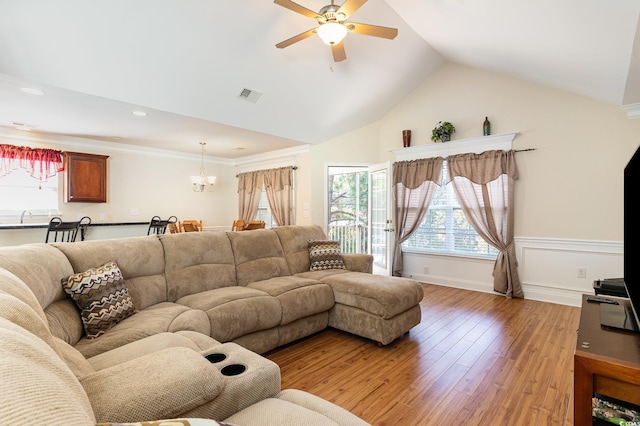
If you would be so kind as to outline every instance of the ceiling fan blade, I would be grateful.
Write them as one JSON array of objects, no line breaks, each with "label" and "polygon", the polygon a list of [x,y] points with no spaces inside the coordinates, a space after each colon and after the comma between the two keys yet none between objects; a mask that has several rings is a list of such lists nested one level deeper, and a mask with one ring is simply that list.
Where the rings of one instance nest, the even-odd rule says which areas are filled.
[{"label": "ceiling fan blade", "polygon": [[312,36],[316,33],[316,28],[314,28],[297,35],[281,42],[277,44],[276,45],[277,48],[284,48],[289,46],[297,42],[305,39]]},{"label": "ceiling fan blade", "polygon": [[359,9],[363,4],[367,2],[367,0],[346,0],[344,4],[337,10],[336,14],[343,13],[347,18]]},{"label": "ceiling fan blade", "polygon": [[318,13],[304,7],[292,1],[288,0],[274,0],[274,3],[313,19],[316,19],[317,16],[319,16]]},{"label": "ceiling fan blade", "polygon": [[389,39],[394,39],[397,35],[399,31],[395,28],[385,27],[373,25],[359,23],[353,22],[348,22],[347,27],[351,32],[364,35],[379,37]]},{"label": "ceiling fan blade", "polygon": [[334,62],[340,62],[346,59],[346,54],[343,43],[341,41],[340,43],[332,45],[331,46]]}]

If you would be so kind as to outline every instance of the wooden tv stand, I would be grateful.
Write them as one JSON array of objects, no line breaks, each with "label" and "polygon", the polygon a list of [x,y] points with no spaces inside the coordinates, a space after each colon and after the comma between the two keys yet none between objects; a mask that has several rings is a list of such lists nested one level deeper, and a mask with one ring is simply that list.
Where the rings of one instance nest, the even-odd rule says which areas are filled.
[{"label": "wooden tv stand", "polygon": [[[587,302],[586,298],[590,295],[583,295],[581,314],[574,357],[574,425],[579,426],[592,424],[592,397],[594,392],[617,399],[640,405],[640,334],[606,329],[600,326],[600,308],[598,303]],[[621,305],[629,305],[629,300],[606,296],[619,301]]]}]

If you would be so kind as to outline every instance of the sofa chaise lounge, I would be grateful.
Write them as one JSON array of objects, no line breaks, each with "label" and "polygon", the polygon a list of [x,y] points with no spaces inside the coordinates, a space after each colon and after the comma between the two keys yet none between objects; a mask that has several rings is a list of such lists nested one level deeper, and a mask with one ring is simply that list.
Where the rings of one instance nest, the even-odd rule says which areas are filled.
[{"label": "sofa chaise lounge", "polygon": [[[56,406],[56,389],[72,399],[79,425],[100,422],[125,422],[182,417],[201,417],[241,424],[296,424],[295,419],[305,419],[305,424],[367,424],[340,407],[301,391],[280,389],[279,367],[259,354],[309,335],[330,326],[374,340],[381,345],[388,344],[420,322],[421,284],[409,279],[371,275],[371,256],[344,254],[327,269],[315,268],[309,254],[310,241],[327,242],[320,226],[291,226],[247,232],[204,232],[69,243],[35,244],[0,248],[0,328],[3,359],[0,395],[21,399],[0,409],[0,419],[8,408],[15,418],[26,420],[37,414],[65,418],[69,407]],[[116,294],[127,297],[100,311],[99,317],[115,310],[114,319],[95,321],[96,312],[79,309],[79,298],[69,288],[74,279],[94,279],[108,264],[120,274]],[[34,392],[28,379],[40,376],[52,381]],[[90,338],[87,326],[102,328],[98,337]],[[24,403],[36,405],[42,410],[27,410]],[[17,391],[21,382],[29,392]]]}]

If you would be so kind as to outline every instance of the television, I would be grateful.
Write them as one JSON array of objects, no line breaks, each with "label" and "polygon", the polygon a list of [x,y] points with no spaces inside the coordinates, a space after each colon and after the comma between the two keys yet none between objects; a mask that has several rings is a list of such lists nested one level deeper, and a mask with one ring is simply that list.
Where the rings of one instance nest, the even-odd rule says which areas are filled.
[{"label": "television", "polygon": [[[637,332],[640,324],[640,249],[638,245],[640,241],[638,238],[640,234],[640,217],[636,215],[633,206],[637,200],[640,193],[640,148],[638,148],[624,169],[624,198],[623,221],[624,225],[623,238],[623,254],[624,260],[623,273],[624,285],[628,295],[630,304],[630,309],[625,309],[625,315],[630,316],[630,329]],[[635,318],[635,324],[632,323]]]},{"label": "television", "polygon": [[640,180],[640,146],[634,154],[624,169],[623,207],[623,276],[622,283],[629,299],[629,307],[624,304],[600,304],[600,321],[602,326],[609,329],[617,329],[640,333],[640,249],[637,242],[640,231],[640,219],[636,219],[633,208],[634,199],[639,192]]}]

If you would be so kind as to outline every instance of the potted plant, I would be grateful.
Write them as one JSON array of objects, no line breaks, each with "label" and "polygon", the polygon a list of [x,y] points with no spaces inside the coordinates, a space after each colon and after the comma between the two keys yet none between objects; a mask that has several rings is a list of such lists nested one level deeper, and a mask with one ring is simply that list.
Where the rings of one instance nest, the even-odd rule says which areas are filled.
[{"label": "potted plant", "polygon": [[431,140],[435,142],[439,141],[443,142],[450,141],[451,134],[455,132],[455,128],[452,123],[439,121],[435,128],[432,131]]}]

